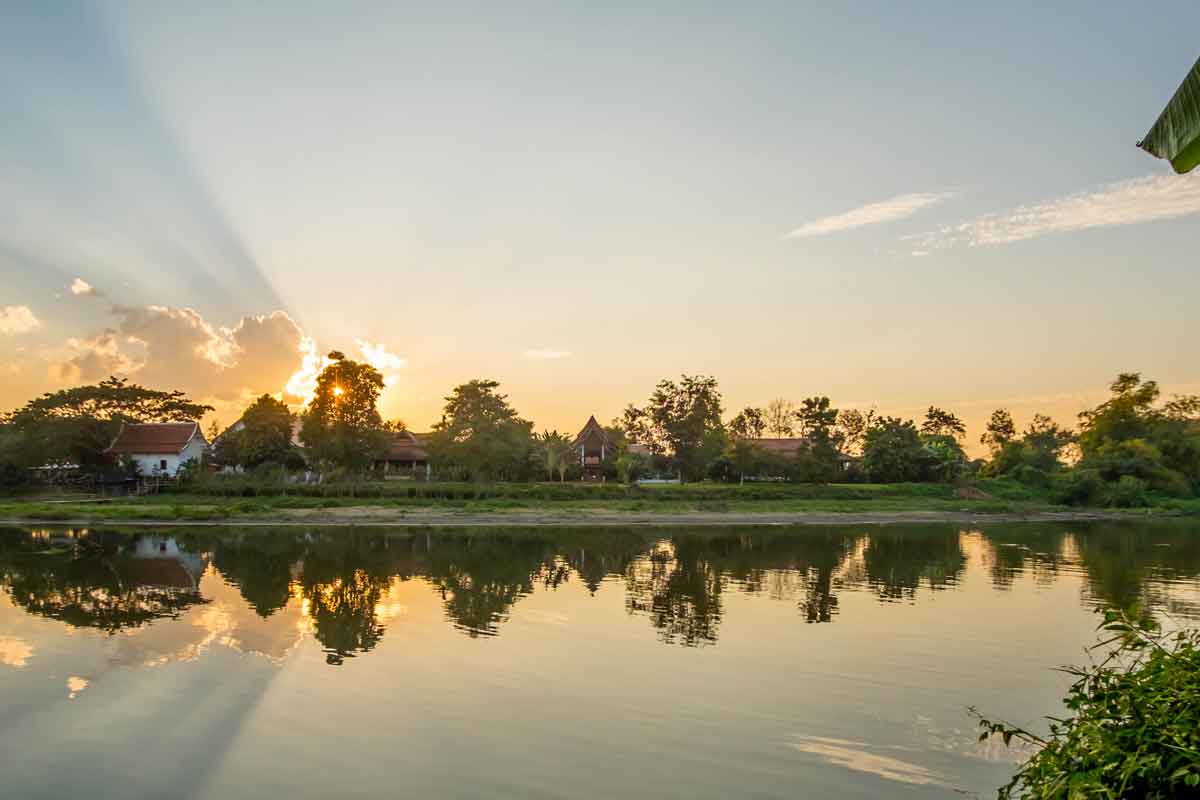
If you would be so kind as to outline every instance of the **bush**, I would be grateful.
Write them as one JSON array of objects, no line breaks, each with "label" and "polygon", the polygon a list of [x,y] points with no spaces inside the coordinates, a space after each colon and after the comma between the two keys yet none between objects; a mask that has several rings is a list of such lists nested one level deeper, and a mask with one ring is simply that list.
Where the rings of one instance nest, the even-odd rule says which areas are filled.
[{"label": "bush", "polygon": [[1140,479],[1126,474],[1108,488],[1108,505],[1120,508],[1127,508],[1144,507],[1149,505],[1147,494],[1147,483]]},{"label": "bush", "polygon": [[1095,648],[1111,651],[1102,661],[1087,668],[1065,668],[1076,679],[1063,702],[1072,715],[1064,719],[1050,718],[1049,733],[1045,738],[1021,728],[980,718],[981,741],[998,734],[1007,746],[1014,739],[1039,748],[999,793],[1001,800],[1014,797],[1070,800],[1074,798],[1157,798],[1194,797],[1200,794],[1200,632],[1184,631],[1168,636],[1151,630],[1148,620],[1135,621],[1135,615],[1106,610],[1101,629],[1113,635]]},{"label": "bush", "polygon": [[1053,478],[1051,482],[1051,492],[1054,502],[1067,505],[1085,506],[1098,504],[1103,498],[1105,485],[1098,471],[1091,469],[1082,469],[1078,468]]},{"label": "bush", "polygon": [[1045,471],[1029,464],[1021,464],[1013,469],[1010,474],[1013,479],[1024,485],[1042,488],[1048,487],[1050,483],[1050,475]]}]

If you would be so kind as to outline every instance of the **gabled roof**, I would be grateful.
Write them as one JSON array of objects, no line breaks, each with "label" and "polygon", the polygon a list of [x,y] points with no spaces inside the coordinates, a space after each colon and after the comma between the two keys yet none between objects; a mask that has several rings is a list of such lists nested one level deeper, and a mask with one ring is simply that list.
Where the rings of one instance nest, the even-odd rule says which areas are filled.
[{"label": "gabled roof", "polygon": [[572,448],[581,445],[590,435],[599,435],[603,444],[608,447],[612,446],[612,440],[602,426],[599,424],[594,415],[592,415],[578,435],[575,438],[572,443]]},{"label": "gabled roof", "polygon": [[170,423],[126,423],[106,452],[119,455],[180,454],[195,437],[205,441],[197,422],[172,422]]},{"label": "gabled roof", "polygon": [[385,460],[391,461],[428,461],[428,454],[419,435],[404,431],[393,433]]},{"label": "gabled roof", "polygon": [[[787,458],[796,458],[803,449],[807,448],[810,444],[809,440],[804,437],[796,437],[792,438],[755,438],[747,440],[754,447],[762,451]],[[853,461],[853,458],[839,452],[837,457],[837,461]]]}]

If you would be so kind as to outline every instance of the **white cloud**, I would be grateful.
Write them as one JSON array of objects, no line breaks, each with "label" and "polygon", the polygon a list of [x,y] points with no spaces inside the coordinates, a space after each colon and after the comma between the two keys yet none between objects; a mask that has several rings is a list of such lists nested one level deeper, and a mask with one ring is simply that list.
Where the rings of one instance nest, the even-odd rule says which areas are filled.
[{"label": "white cloud", "polygon": [[405,359],[389,352],[382,343],[375,344],[356,338],[355,342],[364,360],[383,375],[385,387],[393,385],[399,377],[397,371],[405,367],[406,363]]},{"label": "white cloud", "polygon": [[983,216],[931,232],[904,238],[916,242],[920,250],[941,249],[958,245],[977,246],[1004,244],[1026,240],[1040,236],[1109,226],[1128,225],[1175,218],[1200,213],[1200,172],[1189,176],[1157,175],[1107,184],[1095,189]]},{"label": "white cloud", "polygon": [[783,238],[803,238],[826,235],[866,226],[907,218],[926,208],[940,203],[956,195],[956,191],[912,193],[897,196],[883,201],[870,204],[839,214],[818,219],[807,223],[786,234]]},{"label": "white cloud", "polygon": [[90,284],[81,278],[76,277],[70,286],[70,290],[73,295],[80,296],[88,296],[97,297],[102,295]]},{"label": "white cloud", "polygon": [[523,351],[522,357],[526,359],[545,360],[554,360],[568,358],[573,354],[569,351],[556,349],[543,348],[541,349],[531,349]]},{"label": "white cloud", "polygon": [[0,333],[13,334],[21,334],[29,332],[40,326],[40,322],[28,306],[6,306],[0,309]]}]

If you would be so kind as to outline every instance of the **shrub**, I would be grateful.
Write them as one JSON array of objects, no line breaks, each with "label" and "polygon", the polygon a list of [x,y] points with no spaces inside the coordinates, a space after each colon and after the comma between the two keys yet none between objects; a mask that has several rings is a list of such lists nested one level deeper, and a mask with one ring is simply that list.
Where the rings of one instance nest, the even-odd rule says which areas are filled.
[{"label": "shrub", "polygon": [[1024,485],[1042,488],[1049,486],[1050,480],[1049,474],[1045,471],[1029,464],[1021,464],[1013,469],[1010,474],[1013,479]]},{"label": "shrub", "polygon": [[1124,475],[1116,482],[1110,485],[1108,492],[1108,505],[1120,508],[1127,508],[1144,507],[1149,505],[1147,495],[1147,483],[1141,479],[1128,475]]},{"label": "shrub", "polygon": [[1198,796],[1200,784],[1200,632],[1187,630],[1168,636],[1152,630],[1148,620],[1135,621],[1134,615],[1108,610],[1099,628],[1112,635],[1094,648],[1109,651],[1103,660],[1086,668],[1068,667],[1063,670],[1076,678],[1063,702],[1072,715],[1062,719],[1050,718],[1049,733],[1045,738],[1015,726],[980,718],[981,741],[998,734],[1007,746],[1014,739],[1039,748],[999,793],[1000,799],[1023,797],[1057,800],[1089,797],[1120,798],[1165,798]]},{"label": "shrub", "polygon": [[1069,505],[1095,505],[1103,499],[1105,485],[1098,471],[1091,469],[1082,469],[1078,468],[1059,476],[1055,476],[1051,483],[1051,491],[1053,500],[1058,503]]}]

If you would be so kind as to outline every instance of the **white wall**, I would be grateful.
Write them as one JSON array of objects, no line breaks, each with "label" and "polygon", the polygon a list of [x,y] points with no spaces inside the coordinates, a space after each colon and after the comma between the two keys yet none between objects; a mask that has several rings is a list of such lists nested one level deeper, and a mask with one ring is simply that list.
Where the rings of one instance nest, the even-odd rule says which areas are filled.
[{"label": "white wall", "polygon": [[[132,455],[132,458],[138,463],[140,474],[147,477],[158,475],[174,477],[184,463],[192,459],[199,461],[207,447],[200,439],[196,438],[189,443],[181,454]],[[162,468],[162,461],[166,461],[166,470]]]}]

